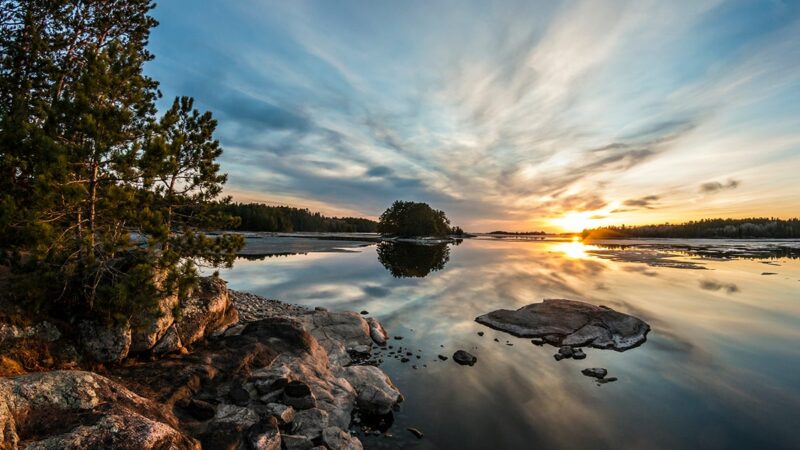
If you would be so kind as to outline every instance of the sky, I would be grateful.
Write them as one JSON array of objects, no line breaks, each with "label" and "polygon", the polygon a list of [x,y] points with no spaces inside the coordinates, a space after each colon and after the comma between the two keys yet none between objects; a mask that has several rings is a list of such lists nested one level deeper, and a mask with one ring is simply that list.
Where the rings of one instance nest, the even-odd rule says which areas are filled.
[{"label": "sky", "polygon": [[160,23],[151,36],[150,47],[156,58],[146,66],[147,74],[161,82],[163,109],[178,95],[194,96],[196,107],[212,111],[219,122],[217,136],[223,145],[222,170],[229,174],[225,192],[236,201],[291,205],[335,215],[376,217],[395,200],[425,201],[468,231],[521,230],[572,231],[601,225],[676,222],[714,217],[800,217],[800,2],[791,0],[730,1],[710,0],[672,1],[442,1],[162,0],[153,13]]}]

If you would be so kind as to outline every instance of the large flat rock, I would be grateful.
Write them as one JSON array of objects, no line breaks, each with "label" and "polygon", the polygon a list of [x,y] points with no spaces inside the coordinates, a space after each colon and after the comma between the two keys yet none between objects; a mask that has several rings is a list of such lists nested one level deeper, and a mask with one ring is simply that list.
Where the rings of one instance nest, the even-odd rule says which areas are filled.
[{"label": "large flat rock", "polygon": [[579,301],[560,299],[546,299],[542,302],[528,305],[516,310],[497,310],[475,318],[477,322],[498,330],[504,331],[519,337],[544,337],[548,342],[559,345],[582,346],[611,349],[622,351],[641,345],[645,340],[650,327],[647,323],[635,317],[615,311],[605,306],[597,306]]}]

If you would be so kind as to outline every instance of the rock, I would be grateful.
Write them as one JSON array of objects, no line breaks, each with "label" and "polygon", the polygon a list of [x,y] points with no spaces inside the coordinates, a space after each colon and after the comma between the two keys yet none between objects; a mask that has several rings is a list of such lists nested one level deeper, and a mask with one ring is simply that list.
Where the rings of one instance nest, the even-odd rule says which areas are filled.
[{"label": "rock", "polygon": [[535,338],[531,340],[531,343],[538,346],[541,346],[545,344],[545,342],[543,339],[539,338]]},{"label": "rock", "polygon": [[296,435],[292,435],[282,434],[282,440],[283,444],[287,450],[311,450],[314,446],[313,442],[305,436]]},{"label": "rock", "polygon": [[558,299],[546,299],[542,302],[525,306],[517,310],[497,310],[475,318],[478,323],[521,337],[540,337],[549,343],[576,346],[587,346],[612,349],[622,351],[641,345],[650,329],[649,325],[638,318],[618,312],[606,307],[601,307],[578,301]]},{"label": "rock", "polygon": [[185,403],[184,409],[193,417],[199,420],[204,421],[212,419],[216,414],[216,407],[213,405],[205,401],[197,399],[191,399]]},{"label": "rock", "polygon": [[285,404],[291,406],[297,410],[303,410],[313,408],[316,406],[316,400],[314,395],[307,383],[295,380],[288,383],[284,389],[283,396]]},{"label": "rock", "polygon": [[177,430],[177,419],[167,410],[157,403],[139,396],[114,381],[90,372],[76,371],[52,371],[0,379],[0,448],[16,448],[24,441],[26,449],[53,449],[112,448],[124,450],[142,449],[151,450],[167,448],[199,450],[199,444]]},{"label": "rock", "polygon": [[176,324],[178,334],[183,345],[190,345],[213,334],[222,332],[238,321],[238,314],[236,309],[232,304],[224,281],[216,277],[206,277],[200,279],[198,287],[180,304],[181,314]]},{"label": "rock", "polygon": [[413,435],[419,439],[420,439],[424,436],[423,432],[417,429],[417,428],[410,427],[406,429],[413,434]]},{"label": "rock", "polygon": [[448,357],[440,354],[439,356],[438,354],[438,358],[443,361],[445,361],[449,358]]},{"label": "rock", "polygon": [[79,331],[81,344],[85,353],[92,359],[99,362],[119,362],[127,356],[131,345],[131,328],[127,324],[119,326],[106,326],[97,322],[91,321],[84,321],[79,324]]},{"label": "rock", "polygon": [[367,318],[367,322],[369,327],[370,336],[375,343],[380,346],[385,346],[388,339],[388,334],[382,325],[377,319],[373,318]]},{"label": "rock", "polygon": [[586,358],[586,354],[584,353],[582,349],[578,348],[579,349],[574,349],[572,356],[572,358],[577,360],[581,360]]},{"label": "rock", "polygon": [[361,356],[370,354],[372,349],[371,345],[361,344],[347,349],[348,353],[349,353]]},{"label": "rock", "polygon": [[242,387],[242,385],[236,382],[231,388],[228,394],[231,401],[234,404],[238,406],[246,406],[250,401],[250,393]]},{"label": "rock", "polygon": [[363,310],[359,313],[362,315],[368,315],[369,313],[368,311],[364,310]]},{"label": "rock", "polygon": [[346,349],[364,345],[369,347],[373,342],[370,333],[370,328],[366,319],[355,312],[331,312],[316,311],[301,317],[306,324],[307,331],[317,339],[318,343],[325,349],[333,363],[340,365],[348,365],[352,360]]},{"label": "rock", "polygon": [[607,374],[607,370],[603,368],[586,368],[581,371],[583,375],[600,379],[604,378]]},{"label": "rock", "polygon": [[483,331],[479,331],[478,333],[477,331],[478,336],[482,336],[480,337],[484,336],[484,332]]},{"label": "rock", "polygon": [[[153,310],[146,308],[139,309],[131,318],[132,335],[131,352],[138,353],[152,349],[163,337],[169,328],[174,324],[175,318],[174,313],[180,302],[177,295],[169,295],[158,300],[157,304]],[[155,281],[156,285],[160,285],[162,280],[156,279]]]},{"label": "rock", "polygon": [[265,408],[265,413],[270,416],[275,417],[279,425],[284,425],[290,423],[294,420],[295,416],[295,411],[293,407],[285,405],[278,403],[268,403]]},{"label": "rock", "polygon": [[398,390],[387,376],[378,368],[374,366],[351,366],[344,369],[344,376],[350,384],[355,390],[357,395],[356,400],[358,407],[367,413],[381,415],[390,413],[393,407],[402,400],[402,396]]},{"label": "rock", "polygon": [[324,429],[328,427],[329,418],[328,413],[318,408],[312,408],[306,410],[300,411],[296,414],[291,428],[292,434],[305,436],[312,441],[321,437]]},{"label": "rock", "polygon": [[597,379],[596,381],[601,384],[604,384],[617,381],[619,379],[616,377],[609,377],[605,378]]},{"label": "rock", "polygon": [[573,348],[570,346],[565,345],[560,347],[558,353],[564,358],[569,358],[573,356]]},{"label": "rock", "polygon": [[461,365],[466,365],[473,366],[477,362],[477,358],[473,355],[463,350],[457,350],[453,355],[453,360]]},{"label": "rock", "polygon": [[178,334],[177,329],[173,323],[167,330],[155,346],[152,348],[152,352],[157,355],[175,352],[183,347],[182,343]]},{"label": "rock", "polygon": [[281,436],[278,428],[278,424],[274,418],[270,418],[269,420],[262,421],[248,429],[248,441],[252,450],[280,450],[281,446]]},{"label": "rock", "polygon": [[216,413],[213,419],[213,425],[234,425],[238,428],[244,430],[257,423],[260,419],[258,415],[252,410],[248,408],[229,404],[222,404],[217,407]]},{"label": "rock", "polygon": [[340,428],[336,427],[326,427],[322,433],[322,441],[328,449],[335,450],[361,450],[362,446],[361,442],[354,438],[348,433]]}]

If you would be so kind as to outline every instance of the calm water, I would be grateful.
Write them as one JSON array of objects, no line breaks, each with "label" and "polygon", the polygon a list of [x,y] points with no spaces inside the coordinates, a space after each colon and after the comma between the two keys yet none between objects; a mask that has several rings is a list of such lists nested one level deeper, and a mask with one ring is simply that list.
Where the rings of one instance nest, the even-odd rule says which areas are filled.
[{"label": "calm water", "polygon": [[[800,261],[786,256],[768,259],[707,259],[683,253],[667,261],[695,262],[707,270],[666,267],[636,253],[632,263],[624,252],[640,252],[636,247],[609,251],[577,242],[470,240],[449,248],[365,247],[346,253],[317,253],[238,261],[234,270],[222,272],[231,287],[294,303],[338,310],[367,310],[382,321],[391,334],[405,337],[391,343],[421,351],[422,359],[403,364],[389,357],[382,365],[407,398],[395,415],[390,437],[365,438],[367,448],[440,448],[635,449],[718,448],[765,449],[800,448]],[[542,347],[475,323],[474,317],[498,308],[514,309],[547,298],[579,299],[638,316],[652,325],[645,345],[623,353],[587,348],[587,360],[555,362],[553,346]],[[599,386],[579,372],[584,367],[604,367],[620,381]],[[449,356],[457,349],[466,349],[479,358],[474,368],[436,359],[439,353]],[[418,441],[405,430],[409,425],[421,429],[426,436]]]}]

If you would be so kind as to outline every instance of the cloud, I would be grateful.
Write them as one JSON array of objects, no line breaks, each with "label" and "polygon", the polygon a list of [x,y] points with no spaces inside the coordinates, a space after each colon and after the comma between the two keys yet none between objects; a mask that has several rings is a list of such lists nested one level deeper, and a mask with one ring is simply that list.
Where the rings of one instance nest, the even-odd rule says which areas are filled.
[{"label": "cloud", "polygon": [[700,192],[708,194],[715,193],[719,192],[719,191],[736,189],[740,185],[740,181],[731,179],[724,183],[716,181],[703,183],[700,187]]},{"label": "cloud", "polygon": [[[731,21],[731,4],[710,0],[686,2],[520,2],[503,9],[476,2],[454,8],[448,2],[414,3],[402,7],[384,2],[338,4],[247,0],[228,9],[208,0],[197,0],[198,8],[189,12],[178,3],[162,2],[155,11],[161,24],[154,32],[150,45],[157,58],[146,66],[168,95],[193,95],[220,120],[218,135],[225,150],[221,160],[231,190],[305,202],[375,216],[396,198],[430,202],[464,227],[526,222],[524,226],[540,228],[556,216],[575,210],[601,216],[612,202],[636,221],[644,214],[687,215],[697,186],[704,195],[737,188],[740,181],[707,181],[724,174],[737,174],[755,185],[771,186],[761,196],[776,196],[797,186],[796,175],[785,169],[777,179],[767,163],[790,167],[800,161],[794,94],[800,75],[800,40],[800,14],[770,5],[752,11],[754,21]],[[734,196],[720,197],[722,212],[738,211]],[[751,142],[760,142],[759,154],[733,151],[752,147]],[[760,198],[747,201],[762,208]],[[769,145],[757,132],[770,136]],[[475,27],[476,20],[491,26]]]},{"label": "cloud", "polygon": [[712,291],[718,291],[723,290],[729,294],[739,292],[739,289],[737,285],[732,283],[723,283],[713,280],[701,280],[700,285],[701,289]]},{"label": "cloud", "polygon": [[653,209],[660,198],[658,195],[649,195],[640,198],[634,199],[628,199],[623,202],[624,205],[630,207],[636,207],[648,209]]}]

